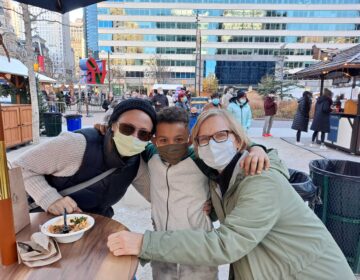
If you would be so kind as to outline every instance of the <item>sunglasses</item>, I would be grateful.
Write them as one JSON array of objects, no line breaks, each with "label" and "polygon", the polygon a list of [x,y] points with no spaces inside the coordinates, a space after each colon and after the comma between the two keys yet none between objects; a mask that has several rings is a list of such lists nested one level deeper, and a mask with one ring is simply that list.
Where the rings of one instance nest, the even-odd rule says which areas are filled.
[{"label": "sunglasses", "polygon": [[144,142],[150,141],[152,137],[152,133],[144,129],[137,129],[134,125],[125,123],[120,123],[119,126],[119,132],[127,136],[133,135],[136,130],[137,132],[137,138],[142,141],[146,141]]}]

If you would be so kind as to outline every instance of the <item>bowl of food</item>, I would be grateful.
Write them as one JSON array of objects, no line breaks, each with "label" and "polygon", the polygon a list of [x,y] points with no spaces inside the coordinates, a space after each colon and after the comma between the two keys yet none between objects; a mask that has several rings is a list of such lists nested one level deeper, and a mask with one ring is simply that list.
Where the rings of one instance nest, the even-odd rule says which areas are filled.
[{"label": "bowl of food", "polygon": [[69,233],[63,233],[64,223],[63,216],[56,217],[51,219],[41,226],[41,232],[46,235],[50,237],[54,237],[59,243],[69,243],[74,242],[80,239],[86,231],[93,227],[95,222],[94,218],[88,215],[84,214],[67,214],[67,224],[69,228]]}]

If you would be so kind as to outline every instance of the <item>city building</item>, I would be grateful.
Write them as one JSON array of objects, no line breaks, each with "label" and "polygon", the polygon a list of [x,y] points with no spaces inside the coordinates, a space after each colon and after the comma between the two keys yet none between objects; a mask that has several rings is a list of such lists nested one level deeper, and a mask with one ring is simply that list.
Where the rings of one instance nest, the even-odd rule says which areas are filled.
[{"label": "city building", "polygon": [[99,49],[98,44],[98,21],[97,19],[98,15],[97,8],[97,4],[93,4],[84,8],[84,15],[83,13],[84,20],[84,24],[85,28],[84,32],[86,44],[85,45],[85,53],[87,56],[91,56],[97,58],[98,58]]},{"label": "city building", "polygon": [[[38,65],[38,73],[44,74],[44,75],[52,77],[54,74],[53,64],[50,58],[49,50],[46,45],[46,41],[44,39],[37,35],[36,35],[32,37],[32,42],[34,54],[34,56],[36,56],[35,60]],[[23,40],[23,46],[25,49],[25,43]]]},{"label": "city building", "polygon": [[71,46],[74,52],[75,72],[75,76],[78,80],[80,76],[79,60],[83,58],[85,58],[85,50],[84,29],[84,23],[82,19],[77,19],[73,22],[71,22],[70,32],[71,34]]},{"label": "city building", "polygon": [[[319,48],[347,48],[359,43],[360,33],[360,0],[190,0],[131,0],[127,1],[114,0],[97,3],[97,32],[90,32],[90,25],[87,31],[87,48],[99,49],[100,57],[105,59],[110,51],[112,69],[119,68],[126,73],[126,83],[131,84],[152,82],[153,73],[151,65],[156,64],[171,73],[167,82],[176,83],[195,84],[195,72],[201,73],[202,78],[211,73],[215,73],[221,85],[236,85],[241,86],[256,85],[264,74],[275,73],[275,68],[281,65],[286,69],[303,68],[315,62],[312,58],[312,47],[315,43]],[[89,23],[95,10],[92,5],[91,12],[86,8]],[[94,39],[98,35],[98,46],[89,46],[95,44]],[[196,67],[196,59],[201,60],[200,67]],[[197,44],[197,34],[202,37]]]},{"label": "city building", "polygon": [[[74,58],[70,41],[70,25],[69,14],[60,15],[62,14],[49,11],[33,6],[29,6],[30,13],[38,17],[32,22],[33,36],[38,36],[45,40],[49,53],[49,57],[53,64],[53,73],[52,77],[62,82],[71,82],[74,74]],[[21,40],[25,40],[24,25],[22,17],[19,13],[21,14],[22,10],[20,6],[17,2],[12,1],[12,9],[16,11],[11,13],[12,23],[14,27],[14,31]]]}]

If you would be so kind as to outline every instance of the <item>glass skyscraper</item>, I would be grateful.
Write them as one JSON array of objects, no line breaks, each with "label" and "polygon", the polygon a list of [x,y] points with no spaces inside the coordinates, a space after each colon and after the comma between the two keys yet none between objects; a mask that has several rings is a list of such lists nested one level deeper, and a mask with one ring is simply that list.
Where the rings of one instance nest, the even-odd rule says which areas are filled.
[{"label": "glass skyscraper", "polygon": [[[319,48],[347,48],[359,43],[360,33],[360,0],[135,0],[129,1],[113,0],[97,4],[97,26],[87,21],[87,47],[92,48],[93,40],[91,36],[96,34],[100,57],[106,58],[105,54],[101,54],[101,49],[111,53],[111,67],[123,72],[127,83],[143,83],[153,63],[172,73],[169,77],[172,83],[180,83],[193,84],[196,70],[197,28],[201,37],[201,72],[204,77],[212,73],[216,75],[221,85],[256,85],[264,74],[273,73],[280,60],[286,69],[301,68],[315,62],[312,58],[312,46],[316,44]],[[92,33],[91,28],[98,29]]]},{"label": "glass skyscraper", "polygon": [[84,8],[84,27],[85,25],[84,31],[86,46],[85,52],[88,56],[90,52],[96,58],[98,58],[99,47],[98,44],[98,21],[97,19],[98,15],[97,6],[98,5],[94,4]]}]

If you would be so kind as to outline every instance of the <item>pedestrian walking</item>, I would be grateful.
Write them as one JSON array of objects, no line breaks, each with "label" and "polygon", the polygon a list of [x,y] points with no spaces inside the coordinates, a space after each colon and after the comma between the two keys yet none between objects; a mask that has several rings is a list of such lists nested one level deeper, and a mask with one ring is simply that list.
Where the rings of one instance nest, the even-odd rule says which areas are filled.
[{"label": "pedestrian walking", "polygon": [[178,99],[175,105],[176,106],[182,108],[189,113],[190,109],[189,104],[187,97],[184,92],[182,92],[178,94]]},{"label": "pedestrian walking", "polygon": [[159,111],[163,108],[169,106],[168,98],[164,95],[163,89],[161,87],[157,89],[157,92],[152,99],[152,102],[155,107],[155,111]]},{"label": "pedestrian walking", "polygon": [[220,102],[220,93],[215,93],[211,95],[211,99],[209,103],[205,105],[203,109],[204,111],[212,109],[222,109],[222,106]]},{"label": "pedestrian walking", "polygon": [[311,128],[314,132],[312,136],[312,142],[309,146],[314,147],[316,138],[317,138],[319,132],[321,132],[321,142],[320,149],[327,149],[324,144],[325,136],[326,133],[330,132],[330,114],[332,110],[331,108],[332,104],[332,99],[333,93],[329,89],[325,88],[324,90],[324,94],[318,98],[316,103],[315,108],[314,118],[312,123]]},{"label": "pedestrian walking", "polygon": [[249,102],[247,97],[245,91],[241,90],[238,90],[237,93],[236,97],[233,97],[230,101],[227,110],[243,128],[245,132],[247,132],[251,125],[252,115],[251,109],[249,105]]},{"label": "pedestrian walking", "polygon": [[292,125],[291,129],[297,130],[296,137],[296,145],[303,146],[304,144],[300,142],[301,134],[302,131],[307,133],[308,129],[309,119],[309,115],[311,107],[312,99],[312,93],[308,91],[304,91],[303,94],[302,98],[299,99],[298,104],[297,112],[296,112]]},{"label": "pedestrian walking", "polygon": [[270,133],[272,127],[273,121],[273,119],[277,112],[277,104],[275,98],[275,91],[271,91],[269,95],[265,97],[264,105],[265,117],[265,121],[263,129],[263,137],[271,137],[272,135]]}]

